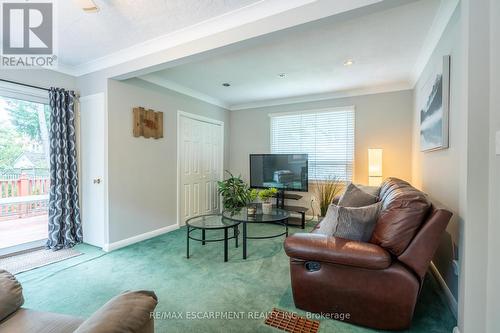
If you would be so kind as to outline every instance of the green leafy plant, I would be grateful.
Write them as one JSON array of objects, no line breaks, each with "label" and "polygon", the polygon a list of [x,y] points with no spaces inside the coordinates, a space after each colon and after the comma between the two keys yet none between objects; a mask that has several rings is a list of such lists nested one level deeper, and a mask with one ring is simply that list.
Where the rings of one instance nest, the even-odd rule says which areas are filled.
[{"label": "green leafy plant", "polygon": [[223,198],[223,207],[225,211],[229,211],[232,215],[233,214],[239,211],[249,203],[256,199],[257,194],[256,190],[250,190],[248,185],[241,179],[241,176],[236,177],[230,172],[226,170],[230,177],[224,180],[218,182],[218,192]]},{"label": "green leafy plant", "polygon": [[258,191],[255,189],[251,189],[248,195],[248,200],[249,198],[248,203],[249,203],[253,202],[257,197],[258,195]]},{"label": "green leafy plant", "polygon": [[271,198],[275,197],[278,192],[279,191],[275,188],[271,188],[263,190],[262,190],[258,192],[259,199],[260,199],[264,202],[269,203]]},{"label": "green leafy plant", "polygon": [[342,181],[340,181],[337,177],[333,177],[328,179],[319,181],[316,182],[315,187],[314,195],[318,202],[320,207],[320,216],[325,216],[329,206],[332,202],[336,195],[338,195],[342,189],[344,185]]}]

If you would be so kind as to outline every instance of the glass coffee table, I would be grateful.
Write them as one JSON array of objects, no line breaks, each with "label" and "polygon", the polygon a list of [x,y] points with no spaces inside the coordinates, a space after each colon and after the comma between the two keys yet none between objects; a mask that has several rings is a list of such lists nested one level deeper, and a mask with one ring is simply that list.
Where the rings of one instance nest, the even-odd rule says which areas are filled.
[{"label": "glass coffee table", "polygon": [[[258,206],[256,215],[248,215],[245,207],[238,212],[233,214],[229,212],[223,212],[223,218],[243,224],[243,259],[247,259],[247,239],[267,239],[279,237],[284,235],[288,238],[288,223],[289,213],[285,210],[278,208],[273,208],[272,213],[270,214],[263,214],[262,209]],[[261,236],[247,236],[247,223],[266,223],[275,224],[283,226],[284,231],[276,234]]]},{"label": "glass coffee table", "polygon": [[[235,220],[228,219],[219,214],[209,214],[194,217],[186,220],[187,232],[187,258],[190,258],[189,244],[191,240],[199,241],[204,245],[208,242],[217,242],[224,241],[224,262],[228,262],[228,239],[235,239],[235,246],[238,247],[238,238],[239,232],[238,225],[242,222]],[[223,230],[224,234],[224,238],[210,239],[206,239],[206,230]],[[196,230],[201,230],[202,238],[197,238],[191,234]],[[233,229],[233,234],[229,237],[229,229]]]}]

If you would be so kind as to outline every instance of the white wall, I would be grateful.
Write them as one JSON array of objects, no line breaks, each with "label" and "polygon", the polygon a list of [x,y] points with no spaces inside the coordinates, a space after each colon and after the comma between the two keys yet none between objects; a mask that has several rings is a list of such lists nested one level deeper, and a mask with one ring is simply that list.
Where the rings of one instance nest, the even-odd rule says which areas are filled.
[{"label": "white wall", "polygon": [[[448,227],[435,257],[434,262],[455,298],[458,299],[458,278],[453,271],[452,260],[457,259],[460,243],[460,229],[463,224],[464,216],[460,196],[464,183],[462,176],[465,166],[462,160],[467,151],[465,131],[465,124],[466,110],[462,104],[462,93],[463,71],[460,65],[462,61],[462,41],[460,13],[459,7],[450,21],[430,59],[419,79],[414,89],[414,109],[412,155],[412,181],[413,185],[420,188],[434,199],[442,203],[453,212],[454,216]],[[451,85],[449,127],[449,148],[442,150],[424,153],[420,152],[420,110],[427,97],[420,92],[422,88],[433,74],[434,68],[442,62],[445,55],[451,55]]]},{"label": "white wall", "polygon": [[489,222],[488,276],[488,302],[487,325],[488,332],[500,332],[500,320],[497,319],[500,312],[500,266],[498,263],[498,255],[500,252],[500,244],[498,237],[500,234],[500,201],[500,156],[495,154],[495,133],[500,130],[500,38],[500,2],[497,0],[490,0],[490,7],[490,80],[490,183],[490,218]]},{"label": "white wall", "polygon": [[12,81],[36,86],[44,88],[48,88],[52,87],[63,88],[71,90],[77,90],[76,79],[75,77],[50,70],[42,69],[31,70],[23,69],[19,69],[13,70],[0,70],[0,79],[3,79]]},{"label": "white wall", "polygon": [[[248,181],[249,175],[249,153],[270,153],[270,113],[299,111],[355,105],[355,159],[354,182],[366,184],[368,180],[368,148],[384,148],[383,173],[384,177],[392,176],[411,181],[411,142],[412,120],[412,91],[407,91],[393,92],[350,97],[312,102],[291,104],[234,111],[230,113],[231,138],[229,167],[233,173],[242,175],[244,179]],[[310,206],[310,196],[306,194],[300,205]]]},{"label": "white wall", "polygon": [[[201,115],[229,123],[228,111],[212,105],[136,79],[125,81],[109,80],[107,89],[108,99],[108,141],[109,231],[109,241],[112,243],[166,227],[177,223],[177,111],[180,110]],[[164,112],[164,138],[158,140],[132,137],[132,108],[140,106]],[[229,126],[225,125],[225,167],[228,165]]]},{"label": "white wall", "polygon": [[85,96],[94,94],[99,93],[106,93],[107,89],[107,85],[108,79],[103,72],[97,72],[79,77],[75,80],[80,91],[81,96]]}]

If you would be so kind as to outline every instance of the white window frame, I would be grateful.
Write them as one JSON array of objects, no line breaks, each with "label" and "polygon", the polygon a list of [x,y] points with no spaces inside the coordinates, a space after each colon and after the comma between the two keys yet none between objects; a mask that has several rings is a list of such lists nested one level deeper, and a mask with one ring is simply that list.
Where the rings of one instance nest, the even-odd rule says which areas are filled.
[{"label": "white window frame", "polygon": [[[353,154],[352,165],[352,177],[351,181],[354,181],[355,172],[356,140],[356,109],[354,105],[349,105],[347,106],[337,107],[333,107],[317,109],[311,109],[300,111],[283,112],[269,113],[268,116],[270,119],[275,117],[295,115],[313,114],[322,113],[329,113],[341,111],[350,111],[354,112],[354,118],[353,122],[354,130]],[[270,140],[269,142],[270,146],[270,150],[272,153],[273,139],[272,127],[270,123],[269,130]],[[311,181],[321,183],[327,179],[312,179],[310,175],[308,175],[308,181]]]},{"label": "white window frame", "polygon": [[1,81],[0,82],[0,96],[4,97],[38,103],[45,104],[49,105],[49,92],[41,88],[29,87],[19,84]]}]

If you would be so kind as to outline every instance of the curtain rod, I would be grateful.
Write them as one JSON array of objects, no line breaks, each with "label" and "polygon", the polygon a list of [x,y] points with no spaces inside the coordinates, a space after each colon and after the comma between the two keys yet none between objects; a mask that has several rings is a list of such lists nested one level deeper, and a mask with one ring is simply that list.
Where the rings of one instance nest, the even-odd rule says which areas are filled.
[{"label": "curtain rod", "polygon": [[41,90],[50,91],[50,89],[37,86],[33,85],[26,84],[9,80],[1,79],[0,80],[1,81],[13,84],[20,85],[32,88],[41,89]]}]

